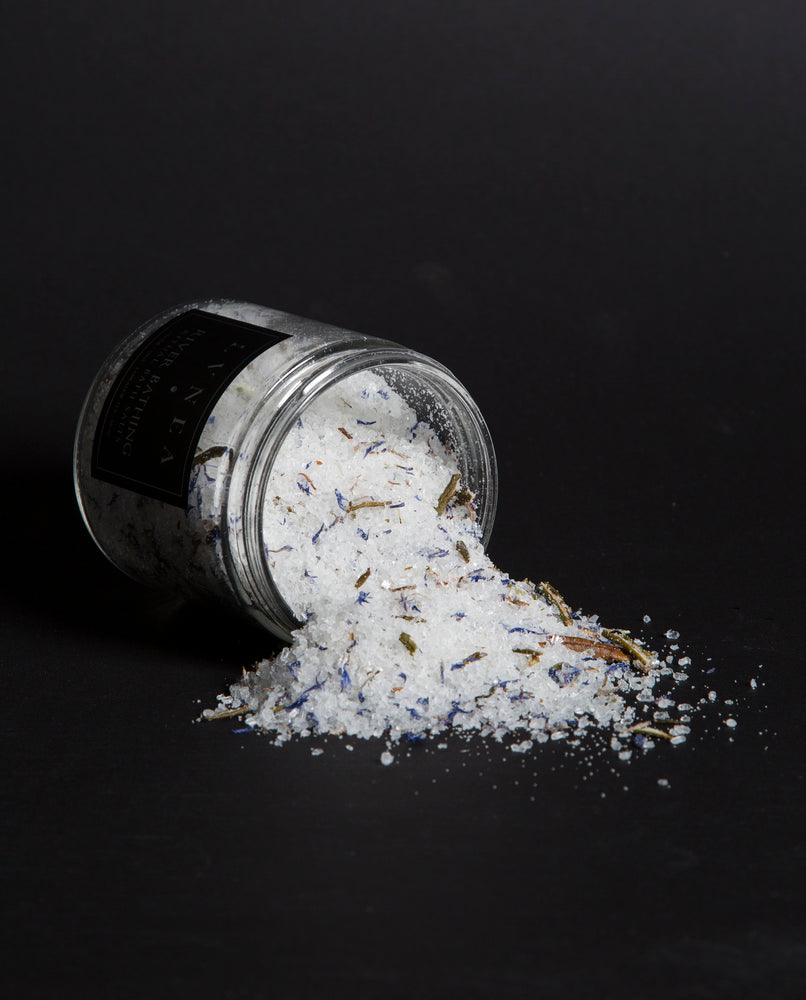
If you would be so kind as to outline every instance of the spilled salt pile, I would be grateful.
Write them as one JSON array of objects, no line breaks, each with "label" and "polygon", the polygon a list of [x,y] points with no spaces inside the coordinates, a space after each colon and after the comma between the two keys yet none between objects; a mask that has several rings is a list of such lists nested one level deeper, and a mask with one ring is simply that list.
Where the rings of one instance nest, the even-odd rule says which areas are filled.
[{"label": "spilled salt pile", "polygon": [[513,751],[524,753],[536,742],[578,738],[587,730],[607,731],[613,748],[626,760],[635,746],[648,748],[656,738],[684,742],[693,705],[675,706],[664,681],[686,679],[672,656],[662,662],[626,633],[603,628],[596,618],[572,612],[552,586],[509,578],[483,552],[471,493],[463,486],[456,460],[400,396],[379,375],[362,372],[322,395],[308,408],[278,454],[266,502],[263,539],[278,587],[302,624],[290,645],[243,677],[205,716],[212,718],[244,712],[247,725],[272,735],[278,744],[296,735],[342,734],[361,738],[414,739],[449,732],[513,739]]}]

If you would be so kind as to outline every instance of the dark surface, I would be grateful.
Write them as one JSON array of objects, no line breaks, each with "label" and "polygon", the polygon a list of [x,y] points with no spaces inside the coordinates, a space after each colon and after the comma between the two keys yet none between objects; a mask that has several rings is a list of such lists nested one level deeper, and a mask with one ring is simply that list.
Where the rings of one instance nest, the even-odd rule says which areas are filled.
[{"label": "dark surface", "polygon": [[[0,651],[3,675],[3,996],[287,998],[354,997],[797,997],[805,988],[803,706],[803,311],[806,180],[804,9],[800,2],[358,2],[202,3],[19,5],[5,20],[4,233],[3,520],[6,530]],[[76,511],[70,483],[71,435],[84,392],[107,351],[136,324],[178,301],[218,294],[244,298],[403,342],[445,361],[470,388],[490,424],[501,464],[501,502],[490,553],[512,575],[551,580],[575,605],[657,642],[673,627],[695,663],[688,698],[716,689],[719,701],[696,718],[690,742],[623,763],[613,753],[539,747],[523,758],[482,742],[413,748],[382,768],[379,744],[290,744],[280,749],[228,722],[193,724],[199,711],[274,643],[262,635],[146,592],[118,575],[93,548]]]}]

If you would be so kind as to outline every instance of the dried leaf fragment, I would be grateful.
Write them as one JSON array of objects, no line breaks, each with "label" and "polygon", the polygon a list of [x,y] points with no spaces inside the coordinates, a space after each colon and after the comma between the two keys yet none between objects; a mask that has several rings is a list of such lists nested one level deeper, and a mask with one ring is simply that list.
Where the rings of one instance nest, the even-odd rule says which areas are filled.
[{"label": "dried leaf fragment", "polygon": [[417,645],[408,633],[402,631],[398,639],[412,656],[417,649]]},{"label": "dried leaf fragment", "polygon": [[623,630],[614,630],[602,629],[602,634],[611,642],[618,646],[626,652],[631,660],[641,669],[648,671],[653,663],[654,656]]},{"label": "dried leaf fragment", "polygon": [[454,502],[460,505],[468,505],[474,500],[475,495],[467,486],[462,486],[456,493],[453,498]]},{"label": "dried leaf fragment", "polygon": [[539,650],[527,647],[513,648],[514,653],[526,655],[530,658],[530,663],[534,663],[538,661],[542,654],[542,650]]},{"label": "dried leaf fragment", "polygon": [[193,466],[205,464],[212,459],[226,455],[230,450],[228,446],[213,446],[205,450],[196,454],[193,459]]},{"label": "dried leaf fragment", "polygon": [[617,645],[579,636],[560,636],[555,637],[561,644],[574,651],[581,652],[589,652],[596,656],[609,662],[629,662],[630,656],[621,648]]},{"label": "dried leaf fragment", "polygon": [[538,589],[545,599],[556,608],[563,623],[568,626],[572,624],[573,620],[571,609],[556,589],[549,583],[545,581],[538,584]]}]

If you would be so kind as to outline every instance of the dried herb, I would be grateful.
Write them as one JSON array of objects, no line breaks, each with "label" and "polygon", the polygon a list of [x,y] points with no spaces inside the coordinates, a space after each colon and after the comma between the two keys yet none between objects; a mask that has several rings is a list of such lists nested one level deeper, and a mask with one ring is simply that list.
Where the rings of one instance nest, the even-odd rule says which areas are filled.
[{"label": "dried herb", "polygon": [[456,549],[459,553],[465,563],[468,563],[470,560],[470,556],[469,551],[464,541],[460,540],[456,544]]},{"label": "dried herb", "polygon": [[521,647],[519,648],[514,648],[513,651],[518,654],[523,654],[529,656],[531,662],[537,662],[540,658],[542,654],[542,650],[538,650],[527,647]]},{"label": "dried herb", "polygon": [[488,694],[475,696],[474,701],[477,703],[493,696],[498,689],[506,690],[506,684],[509,682],[498,682],[490,687],[487,693]]},{"label": "dried herb", "polygon": [[568,626],[572,624],[573,620],[571,609],[556,589],[550,584],[544,581],[538,584],[538,589],[545,599],[556,608],[563,623]]},{"label": "dried herb", "polygon": [[353,437],[346,429],[342,427],[338,427],[338,430],[348,439],[352,441]]},{"label": "dried herb", "polygon": [[561,636],[551,637],[557,640],[569,649],[579,652],[588,652],[608,662],[629,662],[630,658],[624,650],[615,645],[583,637],[559,635]]},{"label": "dried herb", "polygon": [[670,741],[673,737],[668,733],[658,728],[647,723],[641,722],[628,727],[628,732],[637,733],[648,736],[662,738]]},{"label": "dried herb", "polygon": [[385,507],[390,505],[390,501],[363,500],[363,501],[356,502],[350,501],[347,506],[347,512],[352,513],[363,508],[372,508]]},{"label": "dried herb", "polygon": [[463,660],[451,666],[451,670],[455,670],[464,668],[468,664],[488,656],[486,652],[476,651],[463,659]]},{"label": "dried herb", "polygon": [[441,516],[444,512],[448,504],[456,492],[461,478],[461,474],[457,472],[452,475],[448,484],[442,492],[435,507],[438,515]]},{"label": "dried herb", "polygon": [[647,670],[651,668],[654,658],[652,653],[643,647],[624,630],[612,630],[602,629],[602,634],[611,642],[625,651],[629,657],[640,669]]},{"label": "dried herb", "polygon": [[193,466],[205,464],[212,459],[226,455],[230,450],[228,446],[213,446],[195,455],[193,459]]},{"label": "dried herb", "polygon": [[408,633],[402,632],[400,633],[399,640],[412,656],[417,649],[417,645]]},{"label": "dried herb", "polygon": [[241,705],[242,706],[226,709],[219,709],[213,712],[205,712],[202,717],[208,721],[212,721],[244,714],[249,710],[247,706]]},{"label": "dried herb", "polygon": [[371,573],[371,569],[367,567],[367,570],[359,577],[354,586],[358,589],[366,582],[369,577]]}]

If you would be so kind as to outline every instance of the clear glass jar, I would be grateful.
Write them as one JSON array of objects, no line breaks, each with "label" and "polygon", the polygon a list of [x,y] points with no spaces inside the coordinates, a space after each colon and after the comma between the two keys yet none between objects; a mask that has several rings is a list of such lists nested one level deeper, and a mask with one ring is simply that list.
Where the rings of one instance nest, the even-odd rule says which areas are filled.
[{"label": "clear glass jar", "polygon": [[79,419],[74,448],[74,485],[83,518],[98,547],[118,568],[137,580],[191,596],[219,600],[246,612],[284,640],[299,624],[274,581],[263,543],[263,511],[273,464],[287,434],[313,400],[345,378],[365,370],[377,371],[452,450],[465,484],[473,492],[480,535],[485,546],[492,530],[497,498],[497,467],[492,441],[484,419],[465,387],[441,363],[400,345],[248,303],[223,299],[180,305],[148,321],[114,350],[93,381]]}]

